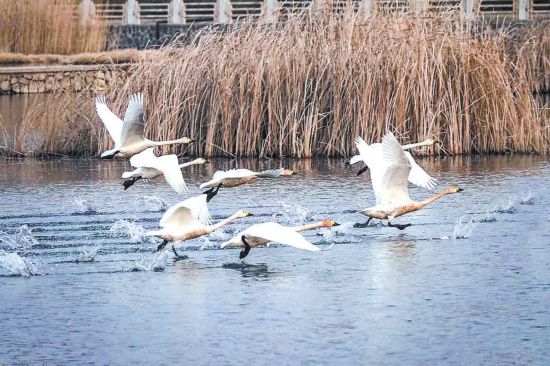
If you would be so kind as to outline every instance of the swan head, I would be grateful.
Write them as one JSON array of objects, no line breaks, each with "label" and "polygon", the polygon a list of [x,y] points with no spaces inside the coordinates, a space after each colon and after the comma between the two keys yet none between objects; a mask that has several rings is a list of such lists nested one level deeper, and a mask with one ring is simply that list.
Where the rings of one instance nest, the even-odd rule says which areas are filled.
[{"label": "swan head", "polygon": [[297,174],[295,171],[288,169],[284,169],[282,173],[280,174],[283,176],[291,176]]},{"label": "swan head", "polygon": [[209,162],[206,159],[202,158],[198,158],[193,161],[196,164],[205,164]]},{"label": "swan head", "polygon": [[424,141],[424,143],[426,146],[430,146],[436,144],[441,144],[441,142],[434,137],[435,138],[428,138],[428,139]]},{"label": "swan head", "polygon": [[180,139],[181,143],[188,144],[193,142],[195,141],[188,137],[184,137]]},{"label": "swan head", "polygon": [[238,211],[236,215],[238,218],[242,218],[250,216],[253,216],[253,214],[246,210],[241,210],[239,211]]},{"label": "swan head", "polygon": [[322,223],[323,223],[323,227],[328,227],[339,226],[340,224],[331,219],[324,219]]},{"label": "swan head", "polygon": [[456,186],[452,186],[448,187],[447,192],[450,193],[455,193],[462,192],[463,190],[463,189],[455,185]]}]

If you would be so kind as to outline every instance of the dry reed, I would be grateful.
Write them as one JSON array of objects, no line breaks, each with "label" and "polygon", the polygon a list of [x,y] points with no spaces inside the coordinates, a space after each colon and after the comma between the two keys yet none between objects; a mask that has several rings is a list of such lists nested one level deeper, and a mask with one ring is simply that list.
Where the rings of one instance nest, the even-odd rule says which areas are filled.
[{"label": "dry reed", "polygon": [[65,65],[92,64],[107,64],[134,63],[139,61],[155,51],[140,51],[133,49],[125,49],[123,50],[116,50],[103,52],[89,53],[84,53],[69,55],[61,55],[47,54],[31,55],[15,53],[4,53],[0,52],[0,66],[21,65],[29,64],[36,65],[60,64]]},{"label": "dry reed", "polygon": [[[423,18],[410,15],[378,14],[367,21],[349,8],[339,15],[320,7],[275,25],[249,22],[237,24],[225,33],[212,29],[203,31],[190,46],[174,45],[162,49],[132,67],[130,79],[124,86],[107,94],[111,107],[118,115],[122,115],[131,94],[142,90],[146,95],[148,124],[147,135],[153,139],[167,139],[189,135],[200,142],[189,148],[192,155],[215,156],[254,156],[283,157],[346,156],[355,153],[353,138],[359,135],[370,141],[378,141],[388,129],[396,132],[402,143],[415,142],[432,136],[443,142],[441,147],[428,148],[424,153],[433,153],[547,152],[550,138],[550,121],[544,119],[532,93],[540,65],[547,74],[548,56],[540,56],[541,43],[529,37],[529,48],[525,43],[510,48],[511,36],[507,30],[480,33],[470,29],[460,17],[451,14]],[[54,143],[41,147],[49,152],[71,151],[96,153],[112,145],[93,110],[92,95],[87,94],[64,102],[76,104],[87,116],[81,126],[89,131],[75,137],[86,149],[72,143],[58,151]],[[178,153],[189,147],[170,147]],[[59,128],[54,133],[74,133]],[[86,97],[85,109],[80,105]]]},{"label": "dry reed", "polygon": [[78,0],[0,0],[0,23],[2,30],[0,34],[0,52],[8,52],[30,54],[68,54],[88,52],[97,52],[104,49],[107,26],[104,22],[94,19],[89,19],[85,22],[74,15]]}]

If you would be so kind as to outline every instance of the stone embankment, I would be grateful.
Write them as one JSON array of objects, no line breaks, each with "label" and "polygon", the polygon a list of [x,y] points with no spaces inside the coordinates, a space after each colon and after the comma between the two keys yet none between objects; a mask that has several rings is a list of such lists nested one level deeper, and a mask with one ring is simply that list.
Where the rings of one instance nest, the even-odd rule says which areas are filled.
[{"label": "stone embankment", "polygon": [[17,94],[38,93],[61,92],[77,92],[89,89],[100,92],[117,85],[122,85],[128,77],[129,64],[123,64],[119,65],[61,65],[0,67],[0,94]]}]

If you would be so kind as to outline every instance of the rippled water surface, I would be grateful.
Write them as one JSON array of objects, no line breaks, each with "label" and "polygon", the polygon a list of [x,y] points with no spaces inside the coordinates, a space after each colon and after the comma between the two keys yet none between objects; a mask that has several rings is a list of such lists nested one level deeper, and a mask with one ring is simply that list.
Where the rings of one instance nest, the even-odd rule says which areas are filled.
[{"label": "rippled water surface", "polygon": [[[550,364],[550,274],[549,181],[550,165],[542,156],[511,157],[426,159],[420,163],[439,180],[438,189],[454,183],[466,189],[460,194],[449,196],[419,212],[400,218],[397,222],[414,224],[403,231],[379,225],[357,230],[352,225],[365,219],[353,211],[375,204],[367,175],[359,177],[340,160],[298,161],[216,161],[184,172],[193,195],[199,192],[197,186],[218,168],[244,167],[266,169],[285,165],[299,172],[297,176],[258,181],[232,189],[223,190],[211,201],[210,211],[216,221],[244,208],[256,214],[178,248],[190,258],[174,263],[172,253],[154,253],[159,240],[144,237],[144,231],[155,228],[166,207],[181,200],[161,181],[139,182],[124,192],[119,177],[125,162],[86,160],[0,160],[0,363],[225,364],[475,364]],[[271,221],[292,225],[324,219],[335,218],[342,226],[305,234],[324,251],[312,253],[285,247],[254,248],[243,264],[238,259],[238,249],[219,250],[220,243],[252,223]],[[427,198],[429,192],[411,188],[413,198]]]}]

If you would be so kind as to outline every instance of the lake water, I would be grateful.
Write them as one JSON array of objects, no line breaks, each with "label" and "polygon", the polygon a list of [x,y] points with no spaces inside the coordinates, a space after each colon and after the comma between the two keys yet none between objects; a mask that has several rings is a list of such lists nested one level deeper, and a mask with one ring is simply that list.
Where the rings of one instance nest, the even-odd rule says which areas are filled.
[{"label": "lake water", "polygon": [[[124,192],[119,178],[127,163],[120,161],[74,160],[0,160],[0,364],[9,364],[299,364],[550,364],[550,288],[549,161],[541,156],[502,156],[498,157],[464,157],[420,160],[421,165],[439,181],[438,189],[457,183],[465,191],[446,197],[423,210],[400,218],[397,222],[414,224],[403,231],[379,225],[359,230],[351,226],[366,219],[353,211],[375,204],[368,176],[355,177],[356,168],[345,166],[343,160],[284,161],[254,160],[217,160],[183,172],[193,195],[217,168],[243,167],[265,169],[286,165],[300,174],[272,180],[259,180],[237,188],[221,190],[209,205],[215,222],[243,208],[255,214],[206,237],[178,246],[190,258],[174,263],[171,252],[155,253],[159,240],[144,238],[144,231],[155,228],[166,207],[182,200],[162,181],[139,182]],[[219,250],[220,243],[252,223],[271,221],[292,225],[325,219],[334,218],[342,226],[304,234],[323,251],[313,253],[280,246],[252,249],[244,264],[238,259],[238,249]],[[412,198],[425,198],[431,193],[411,188]]]}]

